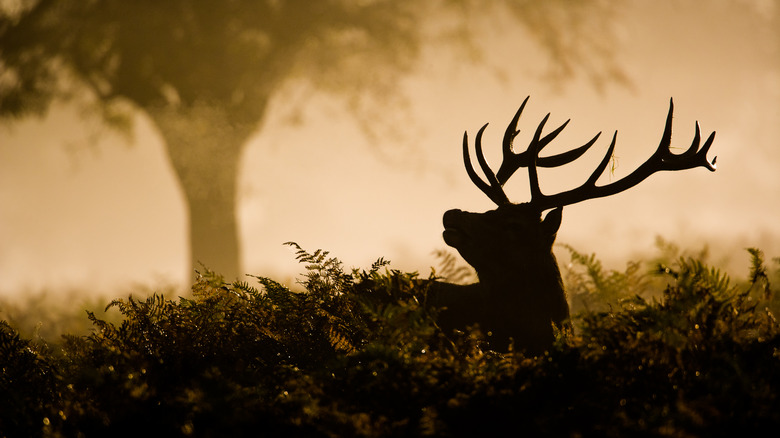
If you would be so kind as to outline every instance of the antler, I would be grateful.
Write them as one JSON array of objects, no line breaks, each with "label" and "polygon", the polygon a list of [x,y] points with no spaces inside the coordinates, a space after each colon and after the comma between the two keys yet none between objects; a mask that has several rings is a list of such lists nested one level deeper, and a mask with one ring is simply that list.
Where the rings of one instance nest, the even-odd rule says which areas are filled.
[{"label": "antler", "polygon": [[[482,150],[482,135],[488,125],[487,123],[478,131],[475,142],[475,148],[478,162],[488,181],[486,184],[476,173],[471,163],[468,145],[468,134],[464,131],[463,144],[463,155],[467,172],[473,183],[498,205],[511,203],[504,192],[502,187],[519,167],[528,167],[533,163],[540,167],[557,167],[571,162],[583,155],[596,141],[602,132],[600,132],[586,144],[575,149],[556,155],[545,157],[538,157],[538,152],[551,142],[567,125],[570,119],[565,122],[553,131],[541,138],[541,133],[551,113],[546,115],[539,125],[527,151],[520,153],[513,153],[513,141],[520,132],[517,128],[518,121],[530,96],[528,96],[522,103],[506,130],[503,139],[503,160],[498,172],[494,174],[485,160]],[[532,149],[536,152],[531,154]]]},{"label": "antler", "polygon": [[527,150],[519,154],[512,153],[512,141],[518,133],[516,129],[517,122],[528,98],[526,98],[507,129],[504,137],[503,148],[504,159],[497,175],[493,173],[485,161],[481,147],[481,137],[486,125],[478,132],[476,140],[476,149],[478,161],[490,184],[487,184],[478,177],[472,166],[469,158],[467,138],[464,134],[464,159],[467,171],[473,182],[495,202],[499,205],[510,203],[501,187],[519,167],[528,167],[531,195],[531,204],[541,210],[577,203],[585,200],[608,196],[624,191],[638,184],[655,172],[667,170],[682,170],[703,166],[712,172],[716,170],[716,157],[710,162],[706,156],[714,140],[715,132],[711,133],[700,149],[700,129],[697,121],[694,138],[690,147],[681,154],[675,155],[670,150],[673,110],[673,102],[670,98],[670,106],[663,135],[658,148],[652,156],[629,175],[608,185],[597,186],[596,182],[605,170],[613,154],[616,142],[617,130],[613,136],[611,143],[605,156],[586,182],[574,189],[552,195],[542,194],[539,184],[537,167],[554,167],[569,163],[580,156],[593,145],[601,133],[597,134],[592,140],[580,147],[564,153],[548,157],[538,157],[539,151],[558,135],[568,123],[568,121],[544,137],[540,139],[542,129],[548,118],[549,114],[540,123]]}]

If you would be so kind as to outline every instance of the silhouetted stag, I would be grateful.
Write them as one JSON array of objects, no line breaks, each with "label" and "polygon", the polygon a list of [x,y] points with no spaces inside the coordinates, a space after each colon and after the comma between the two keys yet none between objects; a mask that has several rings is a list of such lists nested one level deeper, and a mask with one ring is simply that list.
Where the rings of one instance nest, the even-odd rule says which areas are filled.
[{"label": "silhouetted stag", "polygon": [[[539,152],[565,128],[569,120],[545,136],[542,132],[549,114],[539,124],[527,149],[521,153],[513,153],[513,141],[518,134],[517,124],[528,98],[526,98],[507,128],[503,138],[503,161],[496,174],[491,170],[482,153],[482,136],[487,124],[478,131],[475,142],[476,158],[487,181],[480,178],[472,166],[467,133],[463,137],[463,156],[467,172],[474,184],[498,205],[497,209],[481,213],[471,213],[456,209],[447,211],[443,217],[443,241],[456,249],[477,272],[480,283],[466,286],[443,285],[433,292],[434,303],[447,308],[439,315],[439,324],[446,333],[477,323],[485,334],[492,349],[505,350],[513,338],[515,348],[536,354],[548,349],[554,341],[554,326],[561,328],[568,327],[569,309],[560,272],[552,248],[561,222],[563,206],[590,199],[613,195],[633,187],[655,172],[691,169],[699,166],[715,171],[715,159],[709,162],[706,156],[715,136],[714,131],[700,148],[700,129],[697,121],[693,142],[685,152],[675,155],[670,150],[673,108],[671,101],[660,145],[652,156],[628,176],[607,185],[595,184],[610,162],[616,143],[616,131],[606,154],[591,176],[579,187],[552,195],[543,194],[540,189],[537,168],[560,166],[571,162],[583,155],[596,142],[601,132],[581,147],[556,155],[539,157]],[[531,197],[530,203],[512,204],[501,187],[521,166],[528,169]],[[542,212],[552,209],[542,220]]]}]

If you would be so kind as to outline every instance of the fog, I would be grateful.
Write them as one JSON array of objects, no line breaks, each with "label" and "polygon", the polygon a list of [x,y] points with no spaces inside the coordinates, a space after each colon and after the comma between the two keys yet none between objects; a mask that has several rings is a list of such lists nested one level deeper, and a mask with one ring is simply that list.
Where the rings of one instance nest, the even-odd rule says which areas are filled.
[{"label": "fog", "polygon": [[[675,102],[673,147],[688,148],[698,119],[704,135],[718,131],[709,157],[718,156],[715,174],[702,169],[659,173],[622,194],[565,207],[557,242],[600,257],[609,268],[622,269],[630,259],[653,253],[657,235],[691,250],[709,247],[711,261],[746,276],[749,258],[743,248],[759,247],[770,257],[780,257],[780,25],[777,1],[721,1],[706,2],[634,2],[620,14],[616,57],[631,83],[609,84],[600,92],[582,75],[557,85],[545,79],[545,60],[522,33],[489,37],[489,44],[518,46],[514,59],[491,59],[485,64],[463,64],[430,48],[415,72],[402,82],[410,104],[396,114],[387,114],[387,126],[376,138],[369,138],[339,100],[290,88],[276,97],[245,151],[240,177],[239,217],[243,271],[292,284],[303,269],[283,242],[293,241],[310,250],[325,249],[349,266],[366,267],[380,256],[392,261],[392,267],[427,274],[437,261],[431,252],[443,248],[441,216],[450,207],[482,212],[494,206],[471,182],[462,167],[461,144],[464,129],[472,136],[485,123],[490,123],[484,138],[487,157],[497,168],[503,131],[525,96],[531,97],[519,125],[522,132],[514,144],[525,145],[545,113],[552,112],[548,128],[573,120],[549,148],[548,154],[580,146],[599,131],[605,132],[591,152],[573,165],[540,174],[543,191],[551,193],[581,184],[600,160],[614,130],[618,130],[616,170],[601,182],[628,174],[654,152],[662,133],[670,96]],[[167,160],[161,138],[142,113],[128,136],[86,120],[74,108],[59,104],[43,119],[29,119],[0,126],[0,298],[46,290],[112,295],[136,285],[187,287],[188,251],[185,204]],[[505,191],[514,203],[528,200],[527,180],[520,171]],[[558,261],[564,265],[569,260],[562,252]],[[498,74],[491,64],[505,67]]]}]

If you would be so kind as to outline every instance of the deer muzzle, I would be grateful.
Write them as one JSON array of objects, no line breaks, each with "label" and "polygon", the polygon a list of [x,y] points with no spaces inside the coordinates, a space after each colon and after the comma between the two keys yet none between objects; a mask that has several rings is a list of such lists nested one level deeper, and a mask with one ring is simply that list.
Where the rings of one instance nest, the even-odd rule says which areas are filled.
[{"label": "deer muzzle", "polygon": [[442,235],[445,242],[448,245],[456,248],[463,243],[464,239],[467,237],[463,228],[463,217],[465,213],[461,210],[457,209],[453,209],[445,212],[443,216],[443,222],[444,230]]}]

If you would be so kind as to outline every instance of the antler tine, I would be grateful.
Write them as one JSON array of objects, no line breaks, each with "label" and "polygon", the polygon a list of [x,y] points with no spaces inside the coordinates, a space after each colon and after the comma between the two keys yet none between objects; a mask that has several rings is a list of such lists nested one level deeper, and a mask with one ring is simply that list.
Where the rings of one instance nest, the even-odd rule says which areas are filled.
[{"label": "antler tine", "polygon": [[510,204],[510,202],[503,191],[495,176],[484,157],[482,150],[482,135],[488,124],[485,124],[478,132],[475,142],[475,148],[478,162],[489,183],[485,183],[479,176],[474,169],[470,157],[468,142],[468,134],[464,131],[463,144],[463,157],[467,173],[474,184],[494,202],[498,205]]},{"label": "antler tine", "polygon": [[501,185],[492,170],[489,166],[484,156],[482,146],[482,138],[484,131],[489,124],[485,124],[478,132],[475,142],[475,150],[477,155],[477,159],[480,166],[487,179],[494,194],[504,203],[510,203],[504,193]]},{"label": "antler tine", "polygon": [[696,162],[695,167],[701,166],[706,168],[711,171],[715,171],[717,167],[716,162],[717,156],[710,162],[706,156],[714,140],[715,132],[711,133],[701,148],[699,147],[701,138],[698,120],[695,125],[695,134],[691,145],[684,153],[677,155],[671,154],[671,151],[669,151],[665,161],[669,166],[668,170],[682,170],[689,167],[684,167]]},{"label": "antler tine", "polygon": [[[537,160],[539,149],[538,142],[532,141],[527,149],[526,153],[529,153],[531,158],[528,164],[529,181],[532,203],[534,199],[544,198],[539,185],[537,166]],[[542,121],[542,125],[546,119],[546,118]]]},{"label": "antler tine", "polygon": [[615,131],[609,147],[605,155],[602,160],[586,182],[585,185],[587,188],[588,186],[595,187],[596,182],[606,169],[609,163],[613,156],[615,147],[616,145],[617,131]]},{"label": "antler tine", "polygon": [[537,206],[540,210],[577,203],[584,200],[608,196],[621,192],[638,184],[651,175],[656,172],[668,170],[683,170],[698,167],[704,167],[711,171],[716,171],[716,157],[710,162],[707,158],[707,154],[714,140],[715,132],[711,133],[700,149],[700,129],[697,121],[694,138],[690,147],[681,154],[673,154],[670,147],[671,141],[673,110],[673,102],[670,98],[670,106],[661,140],[657,149],[650,158],[629,175],[613,183],[602,186],[596,186],[596,182],[605,170],[614,151],[616,142],[617,130],[614,135],[608,151],[596,169],[585,183],[574,189],[553,195],[544,195],[539,188],[536,165],[529,165],[529,178],[531,182],[532,199],[531,204]]},{"label": "antler tine", "polygon": [[476,173],[471,162],[470,155],[469,151],[468,136],[467,132],[464,132],[463,141],[463,158],[467,173],[474,184],[481,190],[487,194],[490,188]]},{"label": "antler tine", "polygon": [[[538,157],[538,153],[554,139],[569,123],[570,119],[566,121],[560,126],[542,138],[541,133],[550,115],[549,113],[545,116],[536,129],[534,136],[527,150],[521,153],[514,153],[512,149],[513,141],[520,131],[516,129],[519,119],[530,95],[523,102],[508,126],[504,136],[503,147],[503,161],[496,175],[500,185],[504,185],[519,167],[528,167],[533,160],[538,167],[557,167],[573,161],[585,153],[595,142],[601,133],[599,133],[590,141],[584,145],[563,153],[546,157]],[[529,153],[534,145],[535,153]]]},{"label": "antler tine", "polygon": [[[717,170],[715,164],[717,157],[713,158],[712,162],[708,161],[706,156],[714,140],[715,132],[712,132],[701,148],[699,148],[701,136],[699,122],[695,121],[695,133],[690,147],[682,153],[676,155],[671,152],[671,142],[673,111],[673,99],[670,97],[670,105],[661,142],[654,155],[658,155],[663,163],[668,166],[665,170],[681,170],[701,166],[706,168],[711,171]],[[688,167],[695,163],[693,167]]]},{"label": "antler tine", "polygon": [[582,146],[566,152],[552,156],[544,157],[537,157],[537,165],[540,167],[558,167],[562,165],[567,164],[575,160],[584,154],[597,140],[600,136],[602,132],[598,132],[592,139]]},{"label": "antler tine", "polygon": [[527,96],[522,103],[509,124],[505,132],[502,145],[503,156],[505,161],[513,159],[512,157],[516,157],[520,154],[514,154],[512,146],[513,146],[513,140],[520,132],[517,128],[518,121],[530,96]]},{"label": "antler tine", "polygon": [[[708,137],[705,143],[696,155],[703,163],[699,164],[712,172],[716,171],[717,167],[716,162],[717,156],[713,157],[712,162],[708,161],[707,157],[707,153],[714,142],[715,134],[714,130]],[[696,123],[697,130],[698,128],[698,120]]]}]

